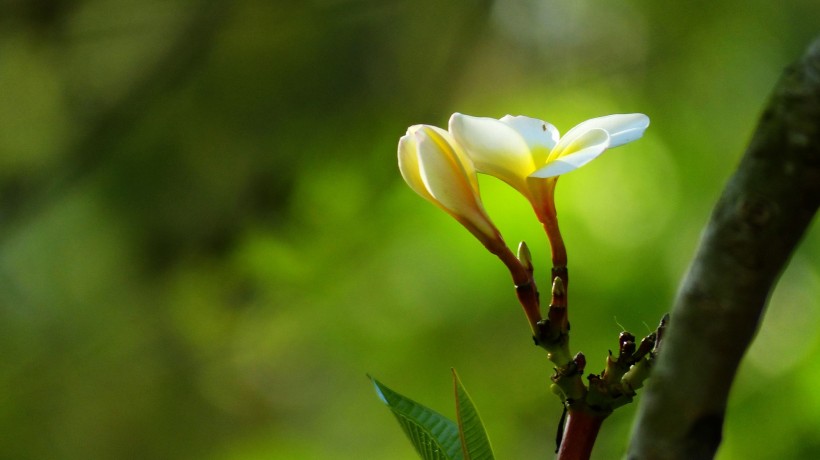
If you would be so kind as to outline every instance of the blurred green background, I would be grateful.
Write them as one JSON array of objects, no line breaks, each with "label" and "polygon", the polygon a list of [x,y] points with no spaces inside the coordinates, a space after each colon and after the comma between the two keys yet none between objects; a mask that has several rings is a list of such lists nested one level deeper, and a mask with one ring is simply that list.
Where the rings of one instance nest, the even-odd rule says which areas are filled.
[{"label": "blurred green background", "polygon": [[[741,155],[777,75],[820,31],[820,6],[813,0],[782,2],[742,0],[675,2],[352,0],[277,1],[115,0],[5,0],[0,5],[0,457],[12,459],[413,459],[415,453],[365,377],[369,372],[393,388],[453,416],[449,367],[456,367],[482,414],[499,459],[550,458],[561,407],[547,389],[551,366],[532,342],[505,269],[457,223],[406,188],[396,168],[396,142],[411,123],[445,125],[452,111],[497,118],[511,112],[549,120],[563,132],[587,118],[613,113],[644,112],[653,120],[643,140],[617,149],[559,182],[557,200],[573,278],[571,298],[572,349],[586,352],[590,371],[599,371],[622,326],[641,336],[668,310],[716,197]],[[820,457],[820,337],[820,238],[814,225],[774,293],[764,326],[738,374],[719,459]],[[548,263],[547,245],[526,202],[503,184],[481,177],[486,206],[511,245],[525,239],[532,249],[543,289]],[[625,451],[635,404],[616,412],[605,424],[594,457],[617,458]]]}]

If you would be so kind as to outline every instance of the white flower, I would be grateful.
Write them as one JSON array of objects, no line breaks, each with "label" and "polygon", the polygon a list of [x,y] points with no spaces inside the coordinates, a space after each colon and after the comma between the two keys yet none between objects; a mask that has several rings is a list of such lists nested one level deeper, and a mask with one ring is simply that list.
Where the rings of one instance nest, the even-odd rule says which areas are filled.
[{"label": "white flower", "polygon": [[398,149],[398,158],[399,168],[404,179],[415,192],[436,205],[454,217],[489,248],[503,245],[500,234],[486,213],[480,199],[475,168],[462,149],[445,130],[430,125],[414,125],[409,128],[406,135],[400,138]]},{"label": "white flower", "polygon": [[500,119],[468,116],[456,113],[450,118],[449,129],[454,138],[464,149],[478,171],[494,176],[508,183],[528,198],[537,209],[543,206],[538,202],[544,195],[544,179],[551,179],[581,167],[600,155],[609,148],[616,147],[640,138],[649,124],[649,118],[642,114],[617,114],[587,120],[574,127],[562,137],[554,126],[544,121],[523,116],[506,116]]}]

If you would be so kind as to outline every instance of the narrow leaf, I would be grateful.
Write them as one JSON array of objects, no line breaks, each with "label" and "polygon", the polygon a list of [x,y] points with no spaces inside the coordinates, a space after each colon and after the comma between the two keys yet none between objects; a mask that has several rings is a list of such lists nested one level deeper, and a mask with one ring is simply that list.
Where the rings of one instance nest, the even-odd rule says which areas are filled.
[{"label": "narrow leaf", "polygon": [[391,410],[396,417],[400,425],[423,460],[462,460],[461,442],[456,424],[439,413],[397,393],[371,377],[374,386],[379,397]]},{"label": "narrow leaf", "polygon": [[472,401],[454,369],[452,370],[456,403],[459,434],[465,460],[493,460],[494,458],[491,445],[480,417]]}]

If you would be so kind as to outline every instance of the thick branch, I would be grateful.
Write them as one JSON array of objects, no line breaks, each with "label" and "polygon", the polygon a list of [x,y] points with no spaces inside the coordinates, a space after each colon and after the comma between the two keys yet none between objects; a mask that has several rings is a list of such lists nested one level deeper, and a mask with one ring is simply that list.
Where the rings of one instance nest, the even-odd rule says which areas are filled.
[{"label": "thick branch", "polygon": [[698,252],[678,293],[665,343],[642,399],[628,454],[629,459],[685,459],[713,457],[720,443],[728,394],[740,360],[751,342],[771,291],[820,204],[820,42],[818,38],[802,59],[786,70],[774,92],[745,155],[718,202],[702,238]]},{"label": "thick branch", "polygon": [[557,453],[557,460],[589,460],[592,450],[600,428],[607,415],[597,414],[585,409],[576,410],[570,409],[565,430],[565,436]]}]

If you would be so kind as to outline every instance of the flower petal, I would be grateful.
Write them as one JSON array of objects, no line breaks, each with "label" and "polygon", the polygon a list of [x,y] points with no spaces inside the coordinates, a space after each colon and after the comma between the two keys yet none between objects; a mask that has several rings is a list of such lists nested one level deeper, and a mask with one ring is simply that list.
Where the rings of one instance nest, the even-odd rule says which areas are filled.
[{"label": "flower petal", "polygon": [[526,193],[526,185],[525,178],[536,168],[528,145],[522,136],[510,126],[496,119],[463,115],[458,112],[451,116],[448,129],[455,139],[464,149],[478,171],[495,176],[523,192]]},{"label": "flower petal", "polygon": [[565,136],[572,134],[579,135],[588,130],[593,129],[604,129],[610,136],[610,149],[622,145],[640,138],[651,122],[646,115],[638,113],[632,114],[615,114],[591,119],[583,122],[571,129]]},{"label": "flower petal", "polygon": [[499,120],[510,126],[518,132],[529,146],[535,167],[543,165],[546,161],[550,151],[554,148],[558,141],[560,136],[559,131],[551,124],[538,119],[522,116],[516,116],[506,115]]},{"label": "flower petal", "polygon": [[418,157],[418,150],[416,132],[423,127],[420,125],[415,125],[408,128],[406,136],[401,136],[398,147],[398,162],[400,171],[402,176],[411,189],[424,198],[435,203],[434,199],[427,189],[420,174],[420,167]]},{"label": "flower petal", "polygon": [[561,148],[558,158],[548,162],[547,165],[530,175],[530,177],[537,178],[548,178],[564,174],[581,167],[597,157],[605,151],[610,146],[610,137],[606,131],[602,129],[593,129],[586,131],[582,134],[573,138],[570,143],[564,145],[564,138],[558,143]]},{"label": "flower petal", "polygon": [[420,176],[427,190],[442,206],[452,211],[457,211],[465,207],[475,207],[476,197],[465,170],[451,146],[433,131],[428,128],[415,134],[417,146],[420,171]]},{"label": "flower petal", "polygon": [[466,175],[470,183],[476,194],[479,192],[479,187],[478,180],[476,176],[476,169],[472,161],[461,146],[457,143],[452,135],[447,131],[438,127],[429,125],[425,125],[425,129],[432,131],[440,137],[432,136],[437,139],[437,142],[441,145],[451,149],[464,169]]},{"label": "flower petal", "polygon": [[470,175],[461,161],[453,146],[436,130],[431,127],[425,127],[415,133],[418,156],[419,174],[427,190],[437,204],[455,216],[463,218],[473,226],[482,234],[489,236],[497,235],[497,231],[489,220],[481,204],[477,188],[474,188]]}]

